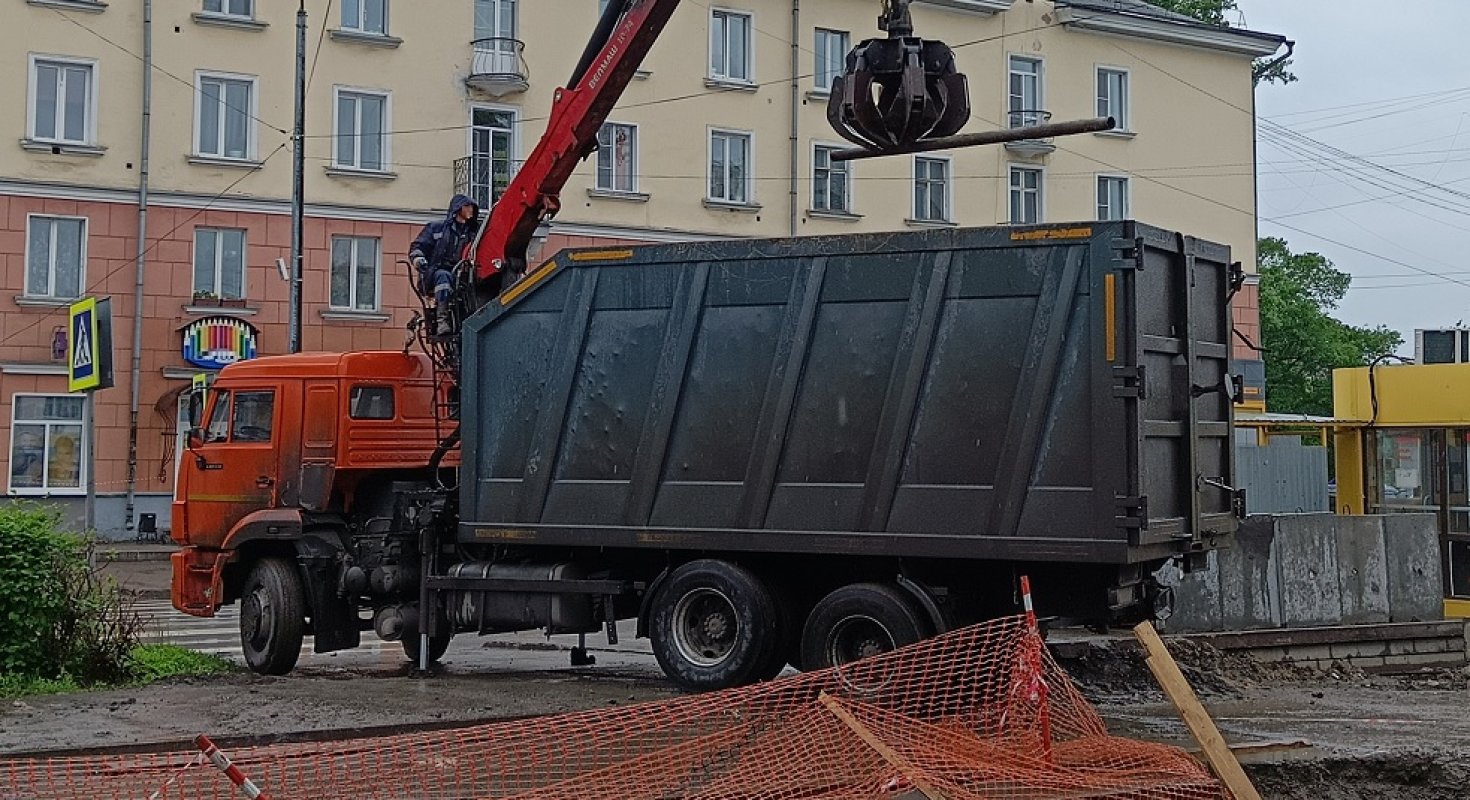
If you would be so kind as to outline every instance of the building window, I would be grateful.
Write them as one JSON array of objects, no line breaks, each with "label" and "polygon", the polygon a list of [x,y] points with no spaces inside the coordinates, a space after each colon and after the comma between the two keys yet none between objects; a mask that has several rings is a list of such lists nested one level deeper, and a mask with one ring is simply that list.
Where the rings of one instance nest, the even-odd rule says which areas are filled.
[{"label": "building window", "polygon": [[1014,224],[1034,224],[1042,221],[1042,170],[1033,168],[1021,167],[1011,167],[1010,172],[1010,222]]},{"label": "building window", "polygon": [[388,157],[387,124],[388,120],[388,94],[339,89],[336,93],[336,145],[334,163],[336,167],[369,171],[383,171],[387,169]]},{"label": "building window", "polygon": [[1011,55],[1009,62],[1009,128],[1029,127],[1041,124],[1046,121],[1046,115],[1043,109],[1042,82],[1042,62],[1038,59]]},{"label": "building window", "polygon": [[849,47],[849,34],[844,31],[838,31],[816,28],[814,79],[816,90],[820,92],[830,92],[835,79],[844,73],[845,60]]},{"label": "building window", "polygon": [[244,160],[254,156],[254,133],[253,120],[254,78],[199,75],[196,102],[197,154],[205,156]]},{"label": "building window", "polygon": [[1129,110],[1129,73],[1123,70],[1108,68],[1099,68],[1097,72],[1097,116],[1102,117],[1112,117],[1116,124],[1114,130],[1126,131],[1130,129]]},{"label": "building window", "polygon": [[600,129],[598,135],[597,168],[596,187],[601,190],[633,193],[637,191],[637,127],[631,124],[615,123],[605,123]]},{"label": "building window", "polygon": [[373,35],[387,35],[387,0],[343,0],[341,25],[343,29]]},{"label": "building window", "polygon": [[380,265],[380,240],[372,237],[357,237],[339,236],[332,239],[330,306],[337,309],[357,311],[376,311],[378,307],[378,296]]},{"label": "building window", "polygon": [[748,13],[717,9],[711,10],[710,34],[710,75],[711,79],[747,83],[752,82],[752,17]]},{"label": "building window", "polygon": [[204,0],[203,7],[204,12],[232,16],[249,18],[253,17],[253,0]]},{"label": "building window", "polygon": [[813,210],[851,213],[851,189],[850,162],[831,160],[831,154],[841,148],[816,144],[813,156],[813,171],[812,206]]},{"label": "building window", "polygon": [[12,414],[9,491],[20,494],[63,493],[67,494],[79,492],[84,485],[86,463],[83,441],[84,398],[64,395],[17,395],[12,398]]},{"label": "building window", "polygon": [[471,110],[471,131],[470,152],[463,181],[457,182],[462,191],[470,196],[481,209],[487,209],[503,194],[518,167],[515,157],[516,143],[517,115],[515,109],[476,107]]},{"label": "building window", "polygon": [[949,193],[949,160],[942,158],[916,157],[914,163],[914,219],[919,221],[936,222],[950,222]]},{"label": "building window", "polygon": [[89,144],[93,142],[94,82],[94,65],[88,62],[45,59],[33,59],[31,73],[31,139],[76,144]]},{"label": "building window", "polygon": [[750,203],[749,170],[752,138],[750,134],[724,131],[711,131],[710,144],[709,199],[714,201],[745,204]]},{"label": "building window", "polygon": [[196,228],[194,246],[194,273],[193,292],[195,297],[214,297],[222,299],[243,299],[245,286],[245,230],[201,228]]},{"label": "building window", "polygon": [[1099,176],[1097,186],[1098,219],[1103,221],[1128,219],[1129,214],[1129,181],[1127,177]]},{"label": "building window", "polygon": [[69,300],[80,297],[85,285],[84,275],[86,240],[86,220],[82,218],[71,218],[34,215],[27,218],[25,295],[29,297]]}]

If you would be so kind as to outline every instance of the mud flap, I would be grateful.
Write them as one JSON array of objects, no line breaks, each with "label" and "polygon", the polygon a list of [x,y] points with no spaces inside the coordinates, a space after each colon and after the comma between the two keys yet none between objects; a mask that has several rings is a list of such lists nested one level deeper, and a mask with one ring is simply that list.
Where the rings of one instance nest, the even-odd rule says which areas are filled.
[{"label": "mud flap", "polygon": [[340,569],[336,553],[302,552],[299,559],[305,585],[315,652],[322,653],[354,648],[360,644],[360,627],[354,608],[339,591],[338,580]]}]

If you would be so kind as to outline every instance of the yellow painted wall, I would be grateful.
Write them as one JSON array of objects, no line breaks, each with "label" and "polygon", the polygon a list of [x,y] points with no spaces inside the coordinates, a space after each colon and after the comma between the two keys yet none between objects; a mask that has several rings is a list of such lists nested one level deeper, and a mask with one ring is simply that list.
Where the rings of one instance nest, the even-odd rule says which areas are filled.
[{"label": "yellow painted wall", "polygon": [[[958,65],[969,77],[974,113],[968,132],[1000,127],[1005,122],[1008,54],[1043,58],[1044,104],[1057,121],[1094,116],[1097,66],[1129,69],[1133,136],[1086,135],[1062,139],[1052,155],[1024,159],[999,146],[953,151],[953,221],[966,226],[1008,222],[1008,168],[1012,163],[1045,168],[1043,221],[1090,219],[1096,215],[1096,178],[1101,174],[1132,173],[1132,216],[1230,245],[1249,270],[1255,264],[1251,58],[1211,49],[1094,33],[1060,25],[1053,2],[1020,0],[1000,15],[916,3],[917,32],[955,44]],[[467,0],[391,0],[389,33],[403,42],[393,49],[340,40],[323,32],[340,26],[340,4],[309,0],[309,47],[314,73],[308,95],[306,192],[311,203],[387,209],[439,209],[453,188],[452,161],[468,153],[468,117],[475,103],[513,108],[522,120],[515,149],[523,159],[541,134],[554,90],[566,79],[595,21],[597,0],[537,0],[520,2],[519,36],[526,42],[530,90],[498,99],[465,87],[470,66],[473,4]],[[707,84],[709,4],[684,2],[646,61],[647,78],[634,81],[610,119],[640,124],[640,202],[589,196],[594,164],[584,163],[563,194],[562,223],[736,236],[780,236],[789,232],[791,0],[734,0],[713,5],[754,13],[754,90],[713,93]],[[191,163],[196,70],[214,70],[258,77],[257,156],[277,151],[291,123],[295,4],[257,2],[260,30],[224,28],[197,22],[198,0],[154,4],[153,189],[213,195],[231,185],[237,195],[282,200],[290,196],[289,152],[281,150],[259,171]],[[13,110],[26,108],[28,53],[87,57],[98,61],[100,156],[35,154],[13,144],[0,149],[0,177],[114,189],[132,189],[137,181],[142,34],[139,4],[113,1],[96,14],[16,2],[0,32],[0,68],[13,78],[0,84],[0,103]],[[877,0],[804,0],[798,37],[800,89],[796,210],[799,234],[826,234],[905,229],[913,201],[911,156],[854,164],[856,219],[843,221],[811,216],[811,145],[839,141],[825,120],[825,99],[813,94],[814,30],[819,26],[849,31],[853,43],[876,34]],[[391,180],[329,175],[334,85],[391,91]],[[755,133],[755,213],[705,208],[708,129],[716,125]],[[24,135],[24,114],[10,114],[12,142]]]}]

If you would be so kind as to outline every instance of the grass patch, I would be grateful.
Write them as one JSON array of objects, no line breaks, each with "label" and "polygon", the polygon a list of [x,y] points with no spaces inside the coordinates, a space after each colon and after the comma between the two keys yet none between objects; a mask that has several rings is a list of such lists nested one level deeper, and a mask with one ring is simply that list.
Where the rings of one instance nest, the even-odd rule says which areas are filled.
[{"label": "grass patch", "polygon": [[232,671],[234,667],[230,662],[215,655],[202,653],[173,645],[151,644],[135,647],[130,654],[133,673],[138,683],[148,683],[167,678],[214,675]]},{"label": "grass patch", "polygon": [[8,674],[0,676],[0,699],[10,699],[38,695],[66,693],[78,691],[82,688],[68,676],[58,679],[37,678],[29,676]]},{"label": "grass patch", "polygon": [[130,679],[114,682],[81,683],[71,676],[64,674],[57,678],[44,678],[11,674],[0,675],[0,699],[12,699],[32,696],[106,690],[144,685],[169,678],[206,676],[228,673],[235,669],[234,665],[222,658],[172,645],[151,644],[135,646],[128,655]]}]

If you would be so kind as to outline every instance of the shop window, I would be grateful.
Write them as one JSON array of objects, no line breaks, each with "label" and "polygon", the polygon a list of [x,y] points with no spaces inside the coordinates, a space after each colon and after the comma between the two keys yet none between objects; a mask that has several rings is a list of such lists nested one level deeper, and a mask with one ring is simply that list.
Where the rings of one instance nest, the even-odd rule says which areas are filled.
[{"label": "shop window", "polygon": [[9,489],[14,494],[77,493],[83,488],[85,465],[83,447],[83,417],[85,398],[63,395],[15,395],[12,404],[12,416]]}]

